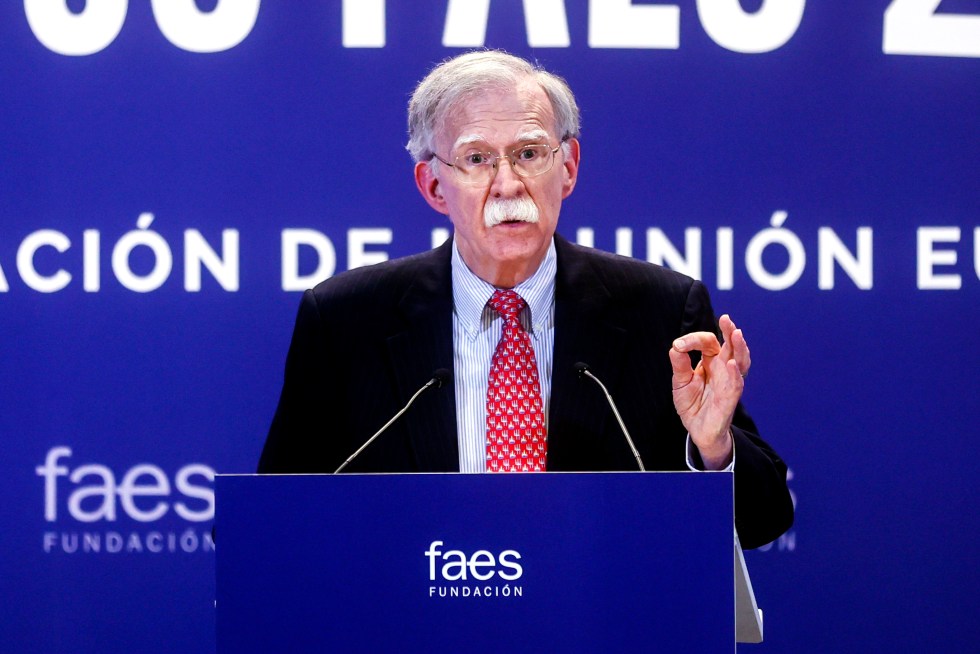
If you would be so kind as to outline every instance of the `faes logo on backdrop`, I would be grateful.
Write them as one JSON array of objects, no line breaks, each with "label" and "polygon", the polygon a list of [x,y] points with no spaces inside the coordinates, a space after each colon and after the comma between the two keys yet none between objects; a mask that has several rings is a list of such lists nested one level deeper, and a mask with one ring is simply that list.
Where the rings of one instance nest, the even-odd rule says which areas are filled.
[{"label": "faes logo on backdrop", "polygon": [[[181,530],[148,528],[169,516],[194,524],[212,520],[214,513],[213,468],[201,463],[190,463],[179,468],[172,478],[159,466],[140,462],[119,475],[108,466],[95,463],[85,463],[75,466],[71,464],[72,448],[62,445],[49,448],[42,465],[36,467],[36,474],[43,479],[44,516],[46,523],[68,524],[75,529],[48,530],[43,533],[43,548],[46,553],[165,553],[213,551],[213,542],[208,530],[196,531],[191,525]],[[129,533],[122,533],[117,524],[121,518],[133,521],[137,524]],[[79,532],[79,523],[91,527]],[[116,529],[99,529],[103,523]]]},{"label": "faes logo on backdrop", "polygon": [[433,540],[423,555],[428,559],[429,582],[439,581],[446,585],[430,585],[428,591],[429,597],[499,597],[506,598],[523,596],[523,586],[510,584],[520,580],[524,571],[520,562],[522,555],[514,549],[506,549],[497,554],[485,549],[478,550],[469,555],[458,549],[442,549],[445,544],[443,540]]}]

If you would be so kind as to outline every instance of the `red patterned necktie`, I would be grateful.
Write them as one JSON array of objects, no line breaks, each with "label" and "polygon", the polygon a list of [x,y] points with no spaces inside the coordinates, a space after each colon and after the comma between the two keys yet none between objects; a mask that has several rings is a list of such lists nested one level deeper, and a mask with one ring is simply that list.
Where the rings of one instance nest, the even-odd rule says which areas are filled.
[{"label": "red patterned necktie", "polygon": [[518,316],[527,303],[514,290],[496,290],[488,304],[504,318],[503,332],[492,359],[489,380],[487,402],[487,442],[486,469],[490,472],[544,471],[546,467],[546,431],[537,364],[529,335],[521,325]]}]

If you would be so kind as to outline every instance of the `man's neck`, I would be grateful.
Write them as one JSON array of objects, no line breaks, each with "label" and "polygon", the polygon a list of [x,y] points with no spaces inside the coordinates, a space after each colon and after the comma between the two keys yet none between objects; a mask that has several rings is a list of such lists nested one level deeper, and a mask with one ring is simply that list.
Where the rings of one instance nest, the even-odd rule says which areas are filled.
[{"label": "man's neck", "polygon": [[547,249],[532,260],[497,262],[488,262],[484,265],[475,266],[460,253],[463,260],[471,272],[496,288],[501,289],[511,289],[532,277],[539,268],[546,254]]}]

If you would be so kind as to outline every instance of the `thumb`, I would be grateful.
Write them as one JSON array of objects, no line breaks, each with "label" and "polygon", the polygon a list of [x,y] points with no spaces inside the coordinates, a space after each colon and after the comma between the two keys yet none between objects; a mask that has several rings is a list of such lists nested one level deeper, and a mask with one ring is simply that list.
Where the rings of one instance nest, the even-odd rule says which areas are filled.
[{"label": "thumb", "polygon": [[690,357],[686,352],[682,352],[672,347],[669,351],[669,356],[674,376],[679,378],[686,383],[693,375],[693,370]]}]

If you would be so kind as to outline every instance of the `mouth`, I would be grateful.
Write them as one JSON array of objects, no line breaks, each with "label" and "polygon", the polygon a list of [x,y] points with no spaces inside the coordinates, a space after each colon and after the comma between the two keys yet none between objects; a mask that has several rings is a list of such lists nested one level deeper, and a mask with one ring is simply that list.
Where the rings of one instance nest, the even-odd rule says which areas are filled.
[{"label": "mouth", "polygon": [[515,227],[529,225],[533,223],[525,220],[519,219],[506,219],[494,225],[497,227],[501,227],[501,226],[514,228]]}]

